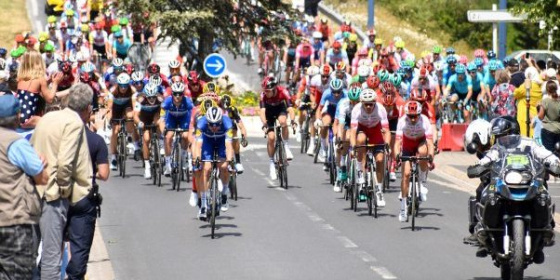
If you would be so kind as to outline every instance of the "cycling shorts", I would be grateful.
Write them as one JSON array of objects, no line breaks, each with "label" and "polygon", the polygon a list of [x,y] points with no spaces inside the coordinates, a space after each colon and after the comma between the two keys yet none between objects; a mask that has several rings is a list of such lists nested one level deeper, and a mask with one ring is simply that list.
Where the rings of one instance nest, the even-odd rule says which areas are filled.
[{"label": "cycling shorts", "polygon": [[[415,140],[406,138],[407,137],[403,137],[402,144],[402,156],[415,156],[417,153],[419,147],[426,144],[426,138],[424,137]],[[402,161],[406,161],[408,160],[404,160]]]},{"label": "cycling shorts", "polygon": [[[358,124],[358,130],[357,128],[358,133],[364,133],[366,136],[367,140],[367,144],[373,145],[377,145],[384,144],[384,142],[383,135],[381,131],[382,127],[380,123],[373,127],[366,127],[360,124]],[[383,151],[384,147],[380,146],[374,149],[375,152],[379,152]]]},{"label": "cycling shorts", "polygon": [[225,160],[226,158],[226,154],[225,137],[219,138],[210,138],[202,137],[202,141],[201,158],[202,161],[212,161],[213,159],[213,155],[215,148],[217,151],[218,159],[221,160]]},{"label": "cycling shorts", "polygon": [[310,66],[311,66],[311,57],[307,57],[307,58],[300,57],[299,60],[299,64],[300,68],[306,68]]},{"label": "cycling shorts", "polygon": [[389,124],[389,127],[390,131],[394,133],[397,130],[398,118],[394,119],[388,120]]},{"label": "cycling shorts", "polygon": [[131,100],[128,104],[122,105],[113,104],[111,116],[112,116],[111,120],[116,119],[122,119],[126,117],[126,111],[130,109],[131,111],[132,107],[132,102]]},{"label": "cycling shorts", "polygon": [[189,127],[190,121],[188,118],[184,117],[178,118],[171,116],[167,116],[165,119],[165,128],[168,129],[178,129],[176,128],[183,129],[188,129]]},{"label": "cycling shorts", "polygon": [[265,110],[265,116],[267,124],[269,131],[273,130],[275,123],[279,116],[283,115],[287,115],[287,108],[284,102],[282,102],[282,103],[276,106],[267,106]]},{"label": "cycling shorts", "polygon": [[292,56],[288,55],[287,58],[287,65],[285,66],[289,67],[293,67],[291,68],[295,67],[295,56]]},{"label": "cycling shorts", "polygon": [[[326,111],[322,113],[322,117],[323,116],[326,114],[327,114],[332,118],[330,119],[334,119],[336,114],[336,106],[328,106]],[[323,109],[324,111],[324,108]]]}]

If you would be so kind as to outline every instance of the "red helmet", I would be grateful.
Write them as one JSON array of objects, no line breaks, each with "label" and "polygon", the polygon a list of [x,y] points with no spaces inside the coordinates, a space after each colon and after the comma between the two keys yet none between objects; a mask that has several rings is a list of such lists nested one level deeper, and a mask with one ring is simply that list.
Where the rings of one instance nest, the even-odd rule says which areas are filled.
[{"label": "red helmet", "polygon": [[388,52],[386,48],[382,48],[380,51],[380,56],[388,56]]},{"label": "red helmet", "polygon": [[426,77],[428,73],[428,69],[424,66],[422,66],[419,71],[419,77]]},{"label": "red helmet", "polygon": [[367,86],[371,89],[375,89],[379,87],[380,82],[379,78],[375,75],[373,76],[369,76],[366,81]]},{"label": "red helmet", "polygon": [[135,68],[133,64],[126,64],[124,68],[124,71],[130,75],[132,75],[132,74],[135,70]]},{"label": "red helmet", "polygon": [[330,75],[331,71],[332,73],[332,67],[331,69],[330,65],[326,64],[321,67],[320,73],[322,76],[326,76]]},{"label": "red helmet", "polygon": [[392,95],[394,94],[396,90],[393,84],[389,81],[385,81],[381,84],[380,89],[382,94],[387,95]]},{"label": "red helmet", "polygon": [[408,101],[405,105],[405,114],[408,115],[413,115],[417,116],[421,114],[422,110],[422,107],[420,103],[416,101]]},{"label": "red helmet", "polygon": [[426,101],[427,97],[427,92],[424,90],[413,89],[411,92],[410,97],[411,100],[416,101],[422,102]]},{"label": "red helmet", "polygon": [[275,88],[278,84],[278,81],[273,77],[267,77],[263,80],[262,84],[262,88],[265,89],[271,89]]},{"label": "red helmet", "polygon": [[194,84],[198,83],[200,75],[199,75],[197,71],[196,71],[193,70],[188,73],[188,77],[187,78],[189,82]]},{"label": "red helmet", "polygon": [[367,48],[363,48],[358,51],[358,56],[367,56],[368,54],[368,50]]},{"label": "red helmet", "polygon": [[72,63],[69,61],[64,61],[59,64],[59,70],[66,74],[70,72],[72,69]]},{"label": "red helmet", "polygon": [[391,106],[394,105],[395,101],[395,96],[391,94],[386,94],[384,95],[383,96],[383,104],[387,106]]},{"label": "red helmet", "polygon": [[158,74],[160,73],[160,69],[159,65],[158,65],[154,63],[148,66],[148,73],[151,74]]},{"label": "red helmet", "polygon": [[395,53],[396,51],[396,49],[394,45],[392,44],[390,44],[390,45],[385,48],[385,49],[387,52],[388,53]]},{"label": "red helmet", "polygon": [[88,83],[90,82],[92,78],[88,72],[82,72],[80,75],[80,81],[84,83]]},{"label": "red helmet", "polygon": [[339,49],[343,46],[342,45],[339,41],[335,41],[332,45],[333,48],[335,49]]}]

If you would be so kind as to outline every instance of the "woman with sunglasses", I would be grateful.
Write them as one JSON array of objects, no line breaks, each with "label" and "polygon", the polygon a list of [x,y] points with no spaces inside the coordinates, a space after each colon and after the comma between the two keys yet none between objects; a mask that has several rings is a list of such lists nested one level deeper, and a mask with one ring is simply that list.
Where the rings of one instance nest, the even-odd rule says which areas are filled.
[{"label": "woman with sunglasses", "polygon": [[[166,111],[165,118],[165,130],[178,128],[188,130],[190,122],[193,105],[191,98],[185,96],[185,86],[181,83],[175,83],[171,85],[172,95],[165,98],[162,105],[162,109]],[[174,132],[172,131],[166,131],[165,136],[165,164],[164,175],[169,176],[171,172],[171,150]],[[189,143],[189,135],[188,131],[182,133],[182,139],[181,146],[183,155],[186,154]]]},{"label": "woman with sunglasses", "polygon": [[[376,199],[379,207],[385,207],[385,201],[382,192],[381,182],[383,182],[384,170],[385,168],[384,163],[385,149],[383,144],[388,145],[390,142],[390,133],[387,112],[382,104],[376,104],[377,94],[374,89],[363,89],[360,96],[360,103],[353,108],[351,117],[350,143],[352,151],[354,146],[368,144],[375,145],[379,145],[372,149],[375,155],[376,167],[376,175],[378,184],[375,187]],[[361,185],[365,184],[364,172],[365,166],[365,148],[358,148],[357,153],[357,182]]]},{"label": "woman with sunglasses", "polygon": [[229,190],[229,174],[228,165],[233,159],[232,136],[232,120],[227,116],[223,115],[223,110],[218,107],[211,107],[206,110],[206,114],[198,120],[196,127],[196,133],[197,149],[194,154],[197,159],[203,161],[201,183],[197,185],[197,190],[201,195],[201,204],[198,215],[198,219],[205,220],[207,211],[209,194],[208,190],[209,188],[208,180],[211,172],[214,152],[216,149],[219,162],[218,164],[220,176],[218,187],[222,194],[222,198],[220,211],[226,212],[229,208],[228,198]]},{"label": "woman with sunglasses", "polygon": [[[396,155],[409,156],[434,156],[434,148],[432,131],[428,117],[422,114],[422,105],[416,101],[409,101],[405,104],[404,111],[405,115],[400,118],[397,125],[396,139],[393,150]],[[411,172],[411,161],[403,160],[402,168],[401,193],[401,204],[399,218],[399,222],[407,222],[407,211],[406,211],[409,188],[409,179]],[[426,184],[428,169],[428,162],[421,160],[419,173],[420,193],[420,197],[421,201],[426,201],[428,191]]]},{"label": "woman with sunglasses", "polygon": [[134,110],[134,122],[139,130],[143,130],[142,137],[143,138],[142,147],[142,154],[145,166],[144,179],[151,179],[152,177],[149,158],[149,146],[151,134],[149,129],[144,130],[144,126],[150,126],[158,123],[160,116],[160,109],[163,98],[157,91],[157,86],[149,83],[145,87],[142,95],[139,95],[136,100],[136,104]]}]

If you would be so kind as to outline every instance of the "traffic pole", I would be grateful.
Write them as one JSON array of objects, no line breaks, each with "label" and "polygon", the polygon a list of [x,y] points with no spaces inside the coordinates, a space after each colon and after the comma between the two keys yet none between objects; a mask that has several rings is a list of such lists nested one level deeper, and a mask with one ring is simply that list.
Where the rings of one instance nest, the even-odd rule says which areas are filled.
[{"label": "traffic pole", "polygon": [[[506,55],[507,33],[507,26],[505,22],[501,22],[499,23],[498,32],[498,38],[499,44],[498,53],[498,57],[501,61]],[[499,5],[499,9],[502,10],[506,10],[507,8],[507,0],[500,0]]]},{"label": "traffic pole", "polygon": [[368,29],[370,29],[374,27],[374,7],[375,1],[373,0],[369,0],[368,11]]}]

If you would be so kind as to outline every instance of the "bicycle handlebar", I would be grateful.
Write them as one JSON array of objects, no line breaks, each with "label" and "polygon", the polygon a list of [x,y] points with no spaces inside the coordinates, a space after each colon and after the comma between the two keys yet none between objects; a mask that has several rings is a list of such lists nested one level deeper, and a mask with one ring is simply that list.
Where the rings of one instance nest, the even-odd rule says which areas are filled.
[{"label": "bicycle handlebar", "polygon": [[401,156],[399,157],[402,161],[404,158],[404,160],[421,161],[431,161],[432,159],[432,157],[430,156]]}]

